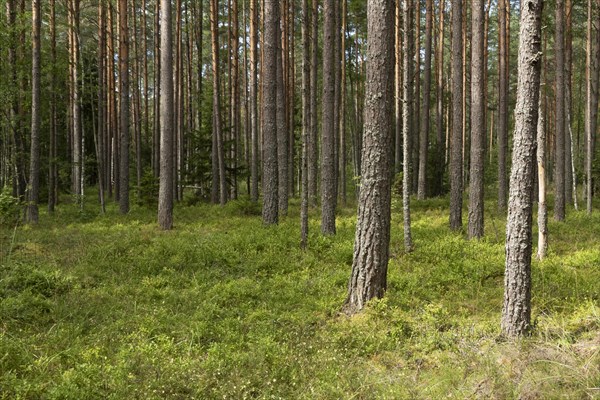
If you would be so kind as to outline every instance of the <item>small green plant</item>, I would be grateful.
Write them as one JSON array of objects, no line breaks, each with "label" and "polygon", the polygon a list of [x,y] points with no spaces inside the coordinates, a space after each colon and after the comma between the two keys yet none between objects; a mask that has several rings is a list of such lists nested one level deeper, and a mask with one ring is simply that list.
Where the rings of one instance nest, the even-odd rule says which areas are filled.
[{"label": "small green plant", "polygon": [[140,185],[137,189],[138,193],[137,198],[138,205],[143,206],[149,207],[153,207],[157,205],[157,201],[159,192],[159,180],[153,174],[151,170],[147,169],[144,172]]},{"label": "small green plant", "polygon": [[0,225],[9,227],[13,226],[18,222],[20,218],[21,208],[20,203],[18,199],[12,196],[8,187],[5,187],[0,193]]}]

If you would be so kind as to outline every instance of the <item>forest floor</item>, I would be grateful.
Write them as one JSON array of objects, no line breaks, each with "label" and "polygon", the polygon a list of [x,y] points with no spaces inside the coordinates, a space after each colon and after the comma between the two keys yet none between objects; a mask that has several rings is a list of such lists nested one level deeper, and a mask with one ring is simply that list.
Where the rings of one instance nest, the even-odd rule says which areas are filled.
[{"label": "forest floor", "polygon": [[486,237],[481,241],[469,241],[448,229],[448,199],[413,201],[414,253],[403,253],[401,204],[395,199],[387,297],[373,303],[361,314],[351,318],[340,314],[351,269],[356,208],[340,209],[335,237],[320,236],[317,210],[311,211],[309,250],[299,249],[298,201],[291,202],[290,215],[275,227],[263,228],[257,207],[242,199],[223,207],[204,205],[176,206],[174,231],[162,232],[156,227],[156,210],[137,206],[126,216],[119,216],[115,205],[110,205],[107,215],[99,215],[97,204],[89,204],[82,213],[74,205],[61,204],[52,217],[42,212],[40,226],[0,230],[0,399],[17,399],[461,399],[600,399],[600,211],[589,218],[585,212],[569,210],[566,224],[550,221],[549,257],[542,262],[533,261],[533,334],[518,343],[506,342],[499,334],[503,287],[505,221],[492,201],[486,203]]}]

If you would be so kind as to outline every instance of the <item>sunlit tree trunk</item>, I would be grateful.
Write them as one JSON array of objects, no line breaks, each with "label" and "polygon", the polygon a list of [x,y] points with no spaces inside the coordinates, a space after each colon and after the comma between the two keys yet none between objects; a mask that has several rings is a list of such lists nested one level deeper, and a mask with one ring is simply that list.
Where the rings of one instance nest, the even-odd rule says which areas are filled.
[{"label": "sunlit tree trunk", "polygon": [[463,98],[462,94],[463,84],[462,79],[463,75],[462,66],[462,28],[463,24],[462,15],[462,0],[453,0],[452,3],[452,107],[452,132],[450,150],[450,183],[451,187],[450,208],[450,228],[453,230],[458,230],[462,228],[463,165],[462,162],[462,127],[463,113],[462,102]]}]

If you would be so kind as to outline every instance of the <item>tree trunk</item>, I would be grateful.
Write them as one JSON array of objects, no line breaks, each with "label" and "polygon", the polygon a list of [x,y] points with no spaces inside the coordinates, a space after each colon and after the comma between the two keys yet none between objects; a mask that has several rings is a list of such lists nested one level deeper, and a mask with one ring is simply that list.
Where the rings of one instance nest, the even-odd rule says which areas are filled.
[{"label": "tree trunk", "polygon": [[426,0],[426,15],[425,38],[424,80],[423,89],[423,107],[419,146],[418,186],[417,195],[419,200],[425,199],[427,195],[427,173],[430,120],[430,102],[431,80],[431,61],[433,14],[433,0]]},{"label": "tree trunk", "polygon": [[545,123],[542,102],[543,97],[540,84],[540,94],[538,114],[539,114],[537,126],[537,160],[538,182],[538,246],[537,257],[539,261],[545,259],[547,248],[547,236],[548,232],[547,219],[546,188],[546,144]]},{"label": "tree trunk", "polygon": [[[277,66],[276,74],[277,94],[276,104],[277,108],[276,112],[277,122],[277,147],[278,159],[277,163],[278,167],[278,212],[281,217],[287,215],[288,207],[288,181],[289,177],[288,162],[288,134],[286,116],[286,95],[284,63],[285,59],[284,52],[288,50],[283,48],[282,44],[285,40],[279,21],[277,25]],[[280,12],[283,7],[283,3],[280,3]]]},{"label": "tree trunk", "polygon": [[421,86],[421,76],[420,72],[421,68],[420,26],[421,16],[420,14],[421,8],[420,4],[421,0],[410,0],[412,3],[412,11],[411,15],[414,21],[414,27],[410,31],[412,41],[411,42],[412,51],[411,68],[412,72],[411,77],[414,82],[411,106],[411,133],[409,140],[411,177],[410,186],[410,193],[416,194],[418,190],[419,147],[419,141],[421,106],[420,96]]},{"label": "tree trunk", "polygon": [[105,102],[106,96],[105,85],[106,67],[105,69],[106,51],[106,10],[104,1],[99,1],[98,10],[98,35],[99,39],[98,46],[98,83],[97,94],[98,98],[97,129],[97,133],[95,141],[98,167],[98,176],[99,194],[102,213],[105,213],[105,198],[104,194],[105,186],[105,176],[104,149],[105,145],[104,141],[106,128],[106,111]]},{"label": "tree trunk", "polygon": [[437,65],[437,96],[436,119],[437,130],[436,139],[436,148],[435,179],[435,194],[439,195],[443,194],[443,179],[445,167],[445,159],[444,120],[444,65],[443,61],[444,57],[444,26],[445,0],[440,0],[439,19],[439,33],[437,41],[436,59]]},{"label": "tree trunk", "polygon": [[258,40],[258,9],[257,0],[250,0],[250,113],[251,135],[251,165],[250,169],[251,177],[251,200],[257,203],[259,195],[259,148],[258,125],[258,108],[257,104],[258,90],[257,78],[258,52],[257,44]]},{"label": "tree trunk", "polygon": [[[53,214],[57,200],[57,170],[56,166],[57,148],[56,144],[57,138],[57,121],[56,104],[57,100],[56,93],[56,78],[54,73],[52,73],[51,84],[51,96],[50,115],[51,122],[49,144],[49,163],[48,186],[48,212]],[[56,13],[55,0],[50,0],[50,29],[51,51],[51,67],[53,72],[56,70]]]},{"label": "tree trunk", "polygon": [[484,58],[484,0],[473,0],[472,5],[472,50],[471,73],[471,138],[470,161],[469,210],[468,238],[481,238],[484,234],[484,172],[485,150],[485,117],[484,72],[486,68]]},{"label": "tree trunk", "polygon": [[[225,205],[227,201],[227,189],[224,147],[223,135],[221,123],[220,104],[220,95],[219,62],[218,55],[219,51],[218,34],[218,0],[210,0],[210,14],[212,55],[213,83],[213,149],[212,153],[213,159],[213,172],[212,176],[213,182],[213,188],[212,199],[215,204],[218,201],[221,205]],[[215,182],[219,183],[215,188]]]},{"label": "tree trunk", "polygon": [[509,196],[506,241],[505,293],[501,325],[502,333],[508,337],[517,337],[527,334],[531,327],[530,317],[531,311],[531,280],[532,224],[534,167],[536,141],[536,130],[538,119],[538,102],[540,82],[541,56],[541,19],[543,0],[525,0],[521,6],[520,37],[518,67],[518,81],[514,144]]},{"label": "tree trunk", "polygon": [[310,121],[311,122],[310,137],[308,143],[308,181],[309,205],[316,208],[317,202],[317,193],[318,187],[317,183],[318,175],[318,165],[319,161],[318,154],[318,118],[317,114],[318,56],[318,6],[319,0],[312,0],[312,26],[311,45],[311,91],[310,112],[311,116]]},{"label": "tree trunk", "polygon": [[161,62],[162,56],[160,47],[162,40],[159,35],[161,31],[159,21],[161,0],[156,0],[155,21],[154,32],[155,30],[154,39],[155,43],[154,56],[155,60],[154,67],[154,85],[155,89],[154,106],[154,112],[153,147],[153,173],[155,178],[159,178],[160,166],[160,159],[162,155],[160,147],[161,137],[161,124],[160,120],[161,108],[161,100],[162,94],[159,89],[162,87],[161,78]]},{"label": "tree trunk", "polygon": [[402,150],[403,144],[403,101],[404,97],[403,88],[403,53],[406,49],[403,49],[403,27],[402,23],[403,17],[403,3],[400,1],[396,1],[395,8],[395,96],[395,124],[394,147],[394,175],[402,171],[403,154]]},{"label": "tree trunk", "polygon": [[280,47],[281,35],[279,35],[279,1],[273,0],[264,0],[264,39],[263,46],[264,58],[262,70],[263,102],[263,198],[262,218],[265,225],[278,224],[278,143],[277,104],[277,72],[278,54]]},{"label": "tree trunk", "polygon": [[508,14],[509,0],[499,0],[498,20],[499,26],[499,60],[498,107],[498,120],[497,135],[498,157],[498,209],[502,211],[506,210],[507,192],[508,185],[507,178],[508,137],[508,89],[509,81],[507,65],[509,46],[507,42],[507,20],[506,15]]},{"label": "tree trunk", "polygon": [[335,117],[334,111],[335,103],[335,46],[335,0],[325,0],[324,2],[323,67],[322,132],[321,171],[321,197],[322,213],[321,230],[324,235],[334,235],[336,231],[335,219],[336,203],[336,186],[335,141],[334,121]]},{"label": "tree trunk", "polygon": [[129,45],[127,0],[119,0],[119,32],[120,36],[119,49],[120,103],[120,132],[121,136],[120,145],[120,182],[119,207],[121,214],[125,214],[129,212],[129,143],[130,139],[129,130]]},{"label": "tree trunk", "polygon": [[40,36],[41,32],[41,7],[40,0],[32,0],[32,79],[31,122],[30,167],[28,191],[27,222],[37,224],[39,219],[39,212],[38,208],[39,196],[39,178],[40,156],[40,117],[41,113],[40,106],[40,72],[41,40]]},{"label": "tree trunk", "polygon": [[368,0],[367,18],[369,43],[367,50],[367,59],[372,60],[367,64],[366,91],[365,128],[363,152],[363,164],[359,206],[356,230],[352,271],[344,311],[350,314],[360,311],[370,299],[383,296],[386,290],[390,232],[391,182],[391,169],[392,163],[390,147],[392,143],[392,121],[394,102],[393,84],[394,80],[394,2],[390,0]]},{"label": "tree trunk", "polygon": [[158,216],[158,223],[161,229],[166,230],[172,229],[173,221],[172,213],[173,209],[173,155],[171,150],[173,145],[173,66],[172,36],[171,0],[161,0],[160,42],[161,84],[160,90],[161,94],[165,98],[160,103],[160,176],[159,193]]},{"label": "tree trunk", "polygon": [[455,231],[462,228],[462,194],[463,186],[462,143],[462,123],[463,117],[462,100],[462,79],[463,75],[462,66],[462,0],[453,0],[452,3],[452,106],[452,128],[450,162],[450,183],[451,187],[450,208],[450,228]]},{"label": "tree trunk", "polygon": [[411,81],[412,67],[411,53],[409,49],[412,44],[411,35],[407,34],[411,28],[411,11],[412,5],[406,1],[404,2],[403,23],[403,30],[405,33],[403,39],[403,99],[402,116],[403,120],[402,124],[403,128],[403,181],[402,186],[403,196],[403,220],[404,246],[406,254],[413,251],[413,245],[411,231],[410,206],[410,198],[412,178],[410,142],[412,134],[417,131],[412,131],[411,117],[412,89]]},{"label": "tree trunk", "polygon": [[557,0],[556,5],[555,60],[556,59],[556,113],[555,124],[555,172],[554,176],[555,186],[555,195],[554,218],[558,221],[565,221],[565,70],[564,43],[565,9],[564,0]]},{"label": "tree trunk", "polygon": [[308,152],[310,136],[311,120],[310,106],[311,90],[311,84],[310,49],[311,41],[309,36],[310,24],[310,10],[308,4],[308,0],[302,0],[302,99],[302,143],[301,194],[301,246],[304,250],[308,244],[308,234],[309,230],[308,217]]},{"label": "tree trunk", "polygon": [[341,79],[340,89],[341,87],[340,98],[340,129],[339,135],[340,137],[339,146],[340,158],[339,156],[340,168],[339,166],[340,176],[339,178],[340,182],[340,192],[342,204],[344,207],[347,202],[347,196],[346,189],[347,185],[346,168],[347,163],[346,136],[346,81],[346,49],[347,9],[347,0],[342,0],[342,9],[341,16],[342,20],[341,25],[341,47],[340,51],[341,55],[341,71],[340,75]]},{"label": "tree trunk", "polygon": [[574,160],[571,125],[572,101],[572,80],[573,76],[572,71],[572,58],[573,54],[572,47],[573,38],[572,31],[572,15],[573,7],[572,0],[566,0],[565,9],[564,60],[565,86],[564,86],[565,116],[565,166],[565,202],[574,205],[577,211],[577,203],[575,200],[576,190],[573,190],[573,185],[577,183],[573,176],[574,174],[573,164]]}]

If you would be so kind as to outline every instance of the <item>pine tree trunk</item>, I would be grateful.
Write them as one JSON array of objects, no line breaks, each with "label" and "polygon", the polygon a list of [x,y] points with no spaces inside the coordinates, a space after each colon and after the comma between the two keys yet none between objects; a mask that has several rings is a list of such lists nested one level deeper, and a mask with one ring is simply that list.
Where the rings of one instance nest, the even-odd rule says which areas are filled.
[{"label": "pine tree trunk", "polygon": [[317,196],[318,186],[317,182],[318,176],[318,165],[319,161],[318,152],[318,118],[317,114],[318,72],[318,6],[319,0],[312,0],[312,24],[311,28],[312,32],[311,39],[311,97],[310,106],[311,122],[310,137],[308,143],[308,181],[309,204],[312,208],[317,206]]},{"label": "pine tree trunk", "polygon": [[391,179],[392,153],[389,148],[392,144],[392,120],[394,105],[394,34],[394,2],[390,0],[368,0],[367,7],[368,38],[371,38],[367,51],[367,57],[370,61],[367,66],[366,91],[365,129],[363,153],[363,163],[358,216],[355,239],[352,271],[344,311],[350,314],[358,312],[373,298],[381,298],[386,291],[390,233]]},{"label": "pine tree trunk", "polygon": [[311,11],[308,4],[308,0],[302,0],[302,97],[302,143],[301,194],[301,246],[304,250],[308,244],[308,234],[309,230],[308,217],[308,205],[309,201],[308,190],[308,152],[310,136],[311,120],[310,106],[311,90],[311,83],[310,50],[311,41],[309,36]]},{"label": "pine tree trunk", "polygon": [[540,94],[538,114],[539,114],[537,126],[537,160],[538,182],[538,242],[537,259],[542,260],[545,258],[547,249],[547,237],[548,233],[547,218],[546,189],[546,144],[545,121],[542,103],[543,95],[540,84]]},{"label": "pine tree trunk", "polygon": [[96,152],[98,167],[98,176],[99,194],[102,213],[105,213],[105,174],[104,149],[105,145],[104,141],[106,128],[106,108],[105,104],[106,102],[105,81],[106,73],[105,69],[106,51],[106,9],[103,1],[99,1],[98,10],[98,35],[99,39],[98,46],[98,83],[97,94],[98,98],[97,133],[95,142],[96,146]]},{"label": "pine tree trunk", "polygon": [[39,178],[40,156],[40,118],[41,114],[40,105],[40,76],[41,40],[40,36],[41,32],[41,7],[40,0],[32,0],[32,78],[31,123],[30,164],[28,192],[27,219],[29,223],[37,224],[39,219],[39,212],[38,208],[39,196]]},{"label": "pine tree trunk", "polygon": [[565,221],[565,215],[565,147],[565,68],[564,45],[565,9],[564,0],[557,0],[556,5],[555,60],[556,66],[556,104],[555,133],[555,171],[554,175],[555,189],[554,219],[558,221]]},{"label": "pine tree trunk", "polygon": [[424,75],[423,94],[423,107],[420,137],[418,179],[418,185],[417,196],[419,200],[425,199],[427,195],[427,176],[430,118],[430,103],[431,81],[431,62],[433,15],[433,0],[426,0],[426,13],[425,44]]},{"label": "pine tree trunk", "polygon": [[445,168],[445,151],[444,128],[444,65],[443,61],[444,57],[444,26],[445,0],[440,0],[439,17],[439,34],[437,38],[436,60],[437,64],[437,96],[436,119],[437,130],[436,139],[436,144],[435,181],[435,194],[439,195],[443,194],[443,179]]},{"label": "pine tree trunk", "polygon": [[[277,163],[278,167],[278,213],[281,217],[287,215],[288,207],[288,181],[289,177],[288,162],[288,135],[286,115],[286,104],[287,100],[286,95],[285,78],[284,53],[288,50],[283,48],[282,44],[285,40],[280,23],[278,23],[276,36],[278,40],[276,73],[277,95],[276,103],[277,133],[277,149],[278,159]],[[280,9],[285,8],[281,2]]]},{"label": "pine tree trunk", "polygon": [[453,0],[452,3],[452,107],[452,132],[450,148],[450,183],[451,187],[450,208],[450,228],[455,231],[462,228],[462,199],[463,181],[462,148],[462,123],[463,117],[462,98],[463,78],[462,63],[462,0]]},{"label": "pine tree trunk", "polygon": [[505,291],[501,325],[502,333],[508,337],[518,337],[527,334],[531,327],[531,274],[534,161],[536,145],[536,132],[538,117],[541,59],[541,19],[543,0],[525,0],[521,5],[520,37],[518,65],[518,80],[514,144],[510,185],[510,193],[508,209],[506,244]]},{"label": "pine tree trunk", "polygon": [[322,213],[321,230],[324,235],[334,235],[336,231],[335,219],[336,199],[336,191],[335,136],[334,112],[335,102],[335,39],[335,0],[325,0],[323,13],[324,17],[323,52],[323,83],[322,116],[322,137],[321,160],[321,199]]},{"label": "pine tree trunk", "polygon": [[173,221],[172,213],[173,209],[173,155],[171,150],[173,145],[173,66],[172,36],[171,0],[161,0],[160,43],[161,82],[160,92],[164,99],[160,103],[160,174],[159,193],[158,216],[158,223],[161,229],[166,230],[172,229]]},{"label": "pine tree trunk", "polygon": [[484,182],[485,140],[485,117],[484,72],[486,68],[484,58],[484,0],[473,0],[472,5],[472,51],[471,74],[471,138],[470,161],[469,210],[468,238],[481,238],[484,233]]},{"label": "pine tree trunk", "polygon": [[498,209],[502,211],[506,210],[507,192],[508,185],[507,178],[508,137],[508,75],[507,62],[508,56],[507,29],[507,14],[508,0],[499,0],[498,18],[499,28],[499,60],[498,107],[498,120],[497,135],[498,157]]},{"label": "pine tree trunk", "polygon": [[410,143],[412,134],[416,131],[411,131],[411,116],[412,91],[411,78],[412,70],[411,66],[412,62],[409,49],[412,44],[411,35],[405,34],[411,30],[411,11],[412,5],[405,0],[403,14],[403,30],[405,33],[403,39],[403,99],[402,116],[403,120],[402,124],[403,128],[403,181],[402,186],[403,196],[403,219],[404,247],[406,253],[412,252],[413,246],[411,230],[410,203],[410,197],[412,177],[412,165]]},{"label": "pine tree trunk", "polygon": [[278,224],[278,143],[277,104],[277,73],[278,55],[280,47],[281,35],[279,35],[279,2],[275,0],[265,0],[263,9],[264,17],[264,39],[263,44],[264,60],[262,66],[262,73],[263,97],[262,101],[263,107],[263,203],[262,216],[264,225]]},{"label": "pine tree trunk", "polygon": [[[48,154],[49,158],[48,189],[48,212],[53,214],[57,200],[57,176],[56,159],[57,155],[56,146],[57,134],[56,85],[56,78],[54,73],[52,73],[51,84],[50,90],[51,90],[50,120],[51,125],[50,130]],[[55,0],[50,0],[50,30],[51,52],[51,67],[53,72],[56,68],[56,13]]]},{"label": "pine tree trunk", "polygon": [[119,66],[120,88],[120,132],[121,136],[120,145],[120,182],[119,207],[121,214],[125,214],[129,212],[129,143],[130,139],[129,128],[129,45],[128,22],[128,13],[127,0],[119,0],[119,32],[120,36],[119,49]]},{"label": "pine tree trunk", "polygon": [[259,179],[259,148],[258,125],[258,108],[257,104],[258,90],[257,78],[258,56],[258,50],[257,46],[258,38],[258,9],[257,0],[250,0],[250,113],[251,135],[251,165],[250,169],[251,177],[251,200],[257,203],[259,195],[259,189],[258,185]]}]

